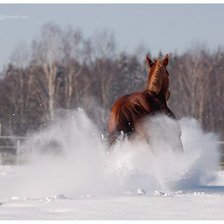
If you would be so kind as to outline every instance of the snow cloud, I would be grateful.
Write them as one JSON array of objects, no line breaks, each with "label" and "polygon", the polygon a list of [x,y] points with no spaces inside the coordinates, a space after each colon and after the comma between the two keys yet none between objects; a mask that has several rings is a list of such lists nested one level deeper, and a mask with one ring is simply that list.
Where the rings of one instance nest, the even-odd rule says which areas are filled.
[{"label": "snow cloud", "polygon": [[219,160],[218,151],[219,147],[218,142],[218,137],[213,133],[205,133],[198,122],[192,118],[182,118],[181,120],[175,121],[163,115],[158,115],[148,119],[145,123],[147,134],[150,140],[149,142],[137,140],[131,142],[126,139],[117,143],[110,151],[107,143],[94,123],[89,119],[84,111],[80,109],[75,111],[70,112],[66,118],[58,118],[58,120],[41,132],[32,134],[29,140],[21,146],[20,163],[16,168],[12,176],[10,176],[10,172],[6,175],[0,177],[1,184],[10,187],[2,188],[1,197],[45,197],[51,195],[58,195],[62,194],[72,198],[88,195],[118,195],[130,192],[153,192],[156,190],[167,190],[192,188],[199,185],[207,185],[214,179],[218,166]]}]

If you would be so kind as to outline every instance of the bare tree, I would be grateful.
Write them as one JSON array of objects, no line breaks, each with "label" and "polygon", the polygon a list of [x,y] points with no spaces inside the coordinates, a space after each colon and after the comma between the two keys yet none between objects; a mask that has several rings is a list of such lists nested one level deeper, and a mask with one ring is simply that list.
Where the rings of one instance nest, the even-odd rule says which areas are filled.
[{"label": "bare tree", "polygon": [[65,88],[66,108],[67,108],[71,109],[72,105],[72,97],[76,97],[75,101],[77,101],[78,93],[78,76],[80,72],[80,63],[82,63],[84,59],[83,60],[84,54],[84,42],[81,31],[80,29],[74,30],[70,25],[65,31],[63,37],[63,55],[64,53],[63,63],[66,67],[66,73],[64,74],[65,78]]},{"label": "bare tree", "polygon": [[42,27],[41,34],[41,38],[38,43],[37,41],[33,43],[33,60],[40,64],[42,66],[45,76],[47,87],[47,91],[48,95],[47,99],[48,103],[48,112],[47,117],[50,121],[54,119],[55,102],[55,98],[56,92],[55,92],[57,72],[58,67],[57,66],[62,56],[62,36],[60,27],[57,25],[49,23],[50,24],[46,24]]}]

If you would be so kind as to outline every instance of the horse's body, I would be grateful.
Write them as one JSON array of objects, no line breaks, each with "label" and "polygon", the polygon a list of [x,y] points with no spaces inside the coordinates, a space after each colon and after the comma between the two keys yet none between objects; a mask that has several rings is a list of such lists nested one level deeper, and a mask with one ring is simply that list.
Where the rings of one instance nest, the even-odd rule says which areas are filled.
[{"label": "horse's body", "polygon": [[124,96],[120,98],[115,103],[112,110],[109,122],[110,145],[111,143],[112,145],[120,134],[122,132],[128,136],[130,136],[134,133],[138,132],[137,133],[143,136],[144,134],[141,128],[141,121],[148,115],[152,115],[156,113],[161,112],[173,118],[174,116],[170,109],[164,104],[155,96],[151,92],[151,94],[146,91],[142,91],[144,92],[139,92]]},{"label": "horse's body", "polygon": [[164,59],[153,62],[151,60],[148,56],[146,56],[147,62],[150,68],[148,76],[148,82],[147,86],[145,90],[141,92],[136,92],[129,95],[123,96],[116,101],[112,108],[111,114],[109,120],[109,141],[111,146],[116,140],[120,135],[122,133],[130,137],[135,133],[140,136],[145,137],[145,132],[143,128],[142,122],[147,115],[152,115],[158,113],[163,113],[173,118],[175,118],[172,112],[167,106],[167,101],[170,95],[168,90],[169,82],[168,78],[169,74],[166,69],[168,62],[168,54]]}]

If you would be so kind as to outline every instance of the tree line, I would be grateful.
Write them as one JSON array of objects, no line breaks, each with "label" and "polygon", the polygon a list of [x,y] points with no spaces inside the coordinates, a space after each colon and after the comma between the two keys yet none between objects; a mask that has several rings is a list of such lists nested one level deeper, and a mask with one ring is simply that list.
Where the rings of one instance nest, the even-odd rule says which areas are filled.
[{"label": "tree line", "polygon": [[[57,113],[68,111],[78,108],[83,108],[103,132],[106,132],[108,115],[113,103],[118,97],[131,92],[141,90],[145,87],[147,79],[147,71],[145,62],[142,56],[149,52],[141,51],[141,58],[138,53],[130,53],[118,51],[115,37],[110,31],[106,30],[99,31],[89,38],[84,37],[81,30],[70,26],[63,29],[56,24],[48,23],[42,27],[39,37],[34,40],[29,48],[23,44],[19,44],[12,53],[11,62],[5,66],[0,76],[0,122],[2,129],[2,135],[25,135],[27,132],[45,127],[48,123],[54,120]],[[192,116],[199,120],[205,129],[209,131],[214,131],[224,137],[223,111],[224,107],[222,100],[224,96],[224,90],[223,86],[224,80],[224,49],[220,47],[212,52],[205,47],[197,45],[181,54],[172,53],[168,67],[170,75],[170,89],[171,95],[169,106],[177,117]],[[161,54],[152,56],[156,57],[163,56]]]}]

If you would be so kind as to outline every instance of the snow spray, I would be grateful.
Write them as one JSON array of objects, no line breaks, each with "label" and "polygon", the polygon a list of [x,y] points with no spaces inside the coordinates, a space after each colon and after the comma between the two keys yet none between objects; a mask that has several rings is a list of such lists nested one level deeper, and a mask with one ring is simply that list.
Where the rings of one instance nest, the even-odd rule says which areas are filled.
[{"label": "snow spray", "polygon": [[[10,174],[10,166],[8,173],[7,178],[11,178],[8,187],[1,187],[0,197],[10,197],[14,196],[23,197],[45,197],[51,195],[64,195],[72,198],[84,195],[94,196],[107,195],[121,195],[139,191],[148,193],[157,190],[166,190],[192,188],[199,185],[208,185],[214,179],[219,163],[219,157],[218,152],[219,148],[218,137],[213,133],[205,133],[198,122],[192,118],[185,118],[175,121],[163,115],[159,115],[149,118],[145,124],[149,131],[150,143],[138,140],[129,142],[129,140],[120,141],[110,150],[106,140],[102,136],[96,125],[89,119],[84,110],[80,109],[70,112],[66,118],[59,118],[45,129],[37,133],[33,133],[28,140],[21,145],[19,158],[20,164],[13,169],[13,175]],[[0,186],[6,184],[5,180],[6,176],[0,176]],[[179,152],[178,147],[183,147],[184,153]],[[182,145],[178,144],[181,137]]]}]

